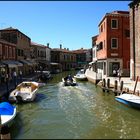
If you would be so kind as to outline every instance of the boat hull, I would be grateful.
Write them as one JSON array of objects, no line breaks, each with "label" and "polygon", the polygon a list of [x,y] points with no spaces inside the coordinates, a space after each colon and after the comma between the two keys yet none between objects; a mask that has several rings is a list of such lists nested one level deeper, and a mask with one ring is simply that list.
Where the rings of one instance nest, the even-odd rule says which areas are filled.
[{"label": "boat hull", "polygon": [[86,81],[87,79],[87,77],[85,76],[75,76],[73,77],[80,81]]},{"label": "boat hull", "polygon": [[[23,102],[30,102],[34,101],[35,97],[36,97],[36,93],[39,87],[39,84],[34,82],[26,82],[19,84],[16,88],[16,89],[11,92],[9,96],[9,101],[12,102],[18,102],[16,103]],[[23,85],[25,84],[29,84],[27,86]]]},{"label": "boat hull", "polygon": [[67,81],[68,80],[65,81],[63,77],[62,79],[63,85],[66,86],[76,86],[77,84],[74,78],[73,77],[73,82]]},{"label": "boat hull", "polygon": [[131,107],[135,108],[140,109],[140,97],[135,95],[132,95],[126,94],[122,96],[120,95],[121,96],[116,96],[115,99],[117,101]]},{"label": "boat hull", "polygon": [[0,125],[3,126],[8,125],[9,127],[12,123],[14,118],[15,118],[16,114],[16,106],[11,105],[9,102],[3,102],[1,103],[0,104]]}]

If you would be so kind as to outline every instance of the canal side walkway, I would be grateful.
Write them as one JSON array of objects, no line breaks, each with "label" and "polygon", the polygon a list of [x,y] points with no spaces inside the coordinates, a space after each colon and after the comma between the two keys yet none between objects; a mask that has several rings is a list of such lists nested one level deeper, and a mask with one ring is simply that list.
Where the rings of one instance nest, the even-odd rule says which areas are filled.
[{"label": "canal side walkway", "polygon": [[[120,84],[122,80],[123,82],[123,90],[128,89],[130,93],[133,93],[136,82],[136,81],[131,80],[130,77],[121,77],[121,78],[120,82],[118,77],[106,77],[105,79],[107,84],[107,79],[110,79],[110,84],[113,88],[115,85],[115,81],[116,79],[118,83],[118,87],[120,87]],[[138,80],[137,85],[135,91],[135,92],[140,93],[140,83]],[[103,81],[99,82],[98,86],[99,84],[101,87],[102,82]]]}]

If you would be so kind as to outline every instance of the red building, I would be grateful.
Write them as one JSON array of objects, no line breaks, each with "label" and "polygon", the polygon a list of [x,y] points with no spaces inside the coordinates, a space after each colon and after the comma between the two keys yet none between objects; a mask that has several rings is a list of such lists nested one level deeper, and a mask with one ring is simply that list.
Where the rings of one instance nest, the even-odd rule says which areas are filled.
[{"label": "red building", "polygon": [[[16,52],[15,54],[16,46],[16,45],[12,43],[10,43],[4,40],[0,39],[0,74],[1,76],[3,72],[5,75],[8,71],[9,73],[8,65],[3,62],[8,60],[9,61],[14,61],[16,57]],[[13,64],[10,64],[10,68],[14,68],[16,65],[15,64],[11,65]],[[0,79],[0,84],[1,82],[1,77]]]},{"label": "red building", "polygon": [[102,76],[113,76],[113,70],[117,70],[116,71],[120,68],[122,69],[123,75],[124,76],[129,76],[130,70],[130,32],[129,27],[130,29],[129,22],[129,12],[127,11],[113,11],[115,12],[107,13],[106,14],[101,21],[98,26],[99,28],[99,34],[97,37],[96,43],[97,45],[97,72],[102,74]]}]

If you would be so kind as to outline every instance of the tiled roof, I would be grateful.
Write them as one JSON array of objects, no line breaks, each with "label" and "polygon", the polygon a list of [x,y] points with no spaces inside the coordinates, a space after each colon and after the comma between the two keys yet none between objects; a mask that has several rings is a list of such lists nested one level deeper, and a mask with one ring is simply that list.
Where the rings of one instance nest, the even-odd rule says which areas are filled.
[{"label": "tiled roof", "polygon": [[99,27],[100,25],[104,20],[107,16],[113,16],[111,15],[115,16],[114,15],[120,16],[118,15],[123,16],[127,16],[125,15],[129,16],[129,11],[112,11],[114,12],[106,13],[105,15],[102,19],[98,25]]},{"label": "tiled roof", "polygon": [[17,29],[12,27],[7,27],[9,28],[1,29],[0,30],[1,31],[15,31],[19,32],[25,36],[30,39],[30,37],[29,37]]},{"label": "tiled roof", "polygon": [[44,47],[48,47],[45,45],[39,44],[35,42],[32,41],[31,44],[32,45]]}]

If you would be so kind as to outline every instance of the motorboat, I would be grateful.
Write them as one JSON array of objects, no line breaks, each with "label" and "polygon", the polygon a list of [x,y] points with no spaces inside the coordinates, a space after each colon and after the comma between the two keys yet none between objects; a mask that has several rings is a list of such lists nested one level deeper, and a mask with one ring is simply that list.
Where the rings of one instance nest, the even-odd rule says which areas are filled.
[{"label": "motorboat", "polygon": [[39,81],[45,82],[49,82],[47,81],[53,78],[50,71],[38,71],[36,72],[40,75],[38,77]]},{"label": "motorboat", "polygon": [[140,96],[139,96],[132,94],[125,93],[121,94],[115,97],[115,100],[119,102],[127,105],[131,107],[138,108],[140,109]]},{"label": "motorboat", "polygon": [[74,77],[75,78],[78,80],[87,80],[87,78],[85,74],[85,70],[83,69],[82,69],[79,71],[78,72]]},{"label": "motorboat", "polygon": [[66,78],[62,78],[63,85],[66,86],[76,86],[77,84],[75,78],[72,78],[72,80],[69,79],[65,77]]},{"label": "motorboat", "polygon": [[16,106],[14,106],[7,102],[4,102],[0,103],[0,122],[1,126],[9,125],[12,124],[14,117],[15,119],[16,113]]},{"label": "motorboat", "polygon": [[9,101],[12,102],[18,102],[16,103],[21,102],[27,102],[34,101],[34,100],[36,96],[37,91],[40,86],[40,83],[32,81],[25,81],[21,83],[15,88],[17,89],[15,89],[10,93],[9,97]]}]

